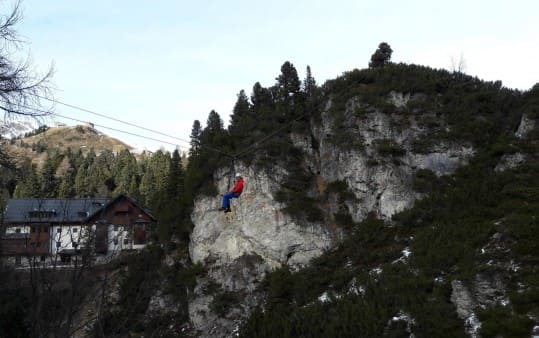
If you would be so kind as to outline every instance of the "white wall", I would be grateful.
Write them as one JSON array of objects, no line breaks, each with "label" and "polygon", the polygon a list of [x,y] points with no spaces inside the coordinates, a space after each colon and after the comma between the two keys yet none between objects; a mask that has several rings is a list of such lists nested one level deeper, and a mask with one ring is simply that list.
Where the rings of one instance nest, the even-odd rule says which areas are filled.
[{"label": "white wall", "polygon": [[6,234],[10,234],[21,233],[27,234],[30,233],[30,227],[28,226],[10,226],[6,228]]},{"label": "white wall", "polygon": [[108,253],[113,254],[120,251],[128,249],[132,249],[132,244],[133,242],[131,238],[127,227],[121,225],[117,225],[109,224],[108,227],[108,241],[109,239],[108,248]]},{"label": "white wall", "polygon": [[[88,226],[74,225],[52,225],[50,231],[50,250],[51,254],[59,253],[65,250],[69,250],[77,248],[80,249],[85,246],[89,238],[89,230],[90,230]],[[78,245],[74,245],[75,242]]]}]

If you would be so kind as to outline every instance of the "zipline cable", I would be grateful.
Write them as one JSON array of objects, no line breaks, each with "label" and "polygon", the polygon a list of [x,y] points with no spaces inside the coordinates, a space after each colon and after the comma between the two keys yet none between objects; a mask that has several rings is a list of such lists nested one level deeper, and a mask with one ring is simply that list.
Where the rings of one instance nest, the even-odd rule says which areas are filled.
[{"label": "zipline cable", "polygon": [[141,138],[163,143],[182,148],[188,149],[188,147],[174,143],[138,134],[106,126],[94,123],[90,121],[86,121],[66,116],[56,113],[48,111],[41,110],[36,108],[32,108],[23,106],[21,107],[28,109],[32,109],[43,114],[47,114],[52,116],[56,116],[70,120],[83,123],[90,123],[95,126],[106,129],[122,133],[127,134]]},{"label": "zipline cable", "polygon": [[[260,148],[261,145],[281,132],[289,127],[294,123],[308,116],[308,112],[291,121],[287,124],[259,140],[254,142],[251,146],[233,155],[219,149],[204,145],[203,147],[207,149],[224,155],[232,159],[232,164],[237,159]],[[85,112],[108,119],[134,127],[184,142],[189,144],[192,142],[164,133],[126,121],[122,120],[99,113],[93,111],[79,106],[67,103],[54,99],[38,95],[35,96],[45,100],[71,108]],[[159,142],[180,147],[187,148],[186,146],[181,146],[177,144],[129,132],[93,123],[96,126],[107,129]],[[41,111],[41,112],[76,121],[79,122],[86,123],[89,121],[84,121],[51,112]],[[31,107],[24,107],[28,109]]]},{"label": "zipline cable", "polygon": [[276,135],[292,125],[294,123],[308,116],[309,113],[306,113],[289,122],[289,123],[266,136],[259,141],[254,142],[253,144],[246,149],[234,155],[234,158],[238,158],[248,153],[256,150],[259,149],[260,145],[268,140],[272,138]]},{"label": "zipline cable", "polygon": [[190,141],[171,135],[155,130],[145,127],[136,124],[99,113],[93,111],[76,105],[70,104],[53,99],[37,95],[35,96],[49,101],[55,103],[68,107],[88,113],[108,119],[141,129],[154,133],[164,136],[168,137],[190,144]]},{"label": "zipline cable", "polygon": [[[154,141],[171,145],[188,149],[188,147],[165,141],[150,137],[146,136],[144,136],[130,132],[118,129],[97,124],[96,124],[92,122],[88,122],[95,126],[122,133],[142,138]],[[67,119],[83,123],[87,123],[87,121],[84,121],[77,119],[69,117],[56,113],[51,113],[51,116],[52,115]]]},{"label": "zipline cable", "polygon": [[[108,119],[141,129],[164,136],[178,140],[186,143],[191,144],[191,142],[184,139],[180,138],[158,131],[148,128],[126,121],[122,120],[99,113],[93,111],[79,106],[67,103],[50,98],[45,97],[36,95],[38,97],[45,100],[62,105],[67,107],[85,112]],[[207,146],[203,146],[210,150],[221,154],[231,158],[234,156],[219,149]],[[173,143],[163,141],[163,143],[171,144]],[[186,149],[188,147],[182,146]],[[156,140],[152,138],[148,139]]]}]

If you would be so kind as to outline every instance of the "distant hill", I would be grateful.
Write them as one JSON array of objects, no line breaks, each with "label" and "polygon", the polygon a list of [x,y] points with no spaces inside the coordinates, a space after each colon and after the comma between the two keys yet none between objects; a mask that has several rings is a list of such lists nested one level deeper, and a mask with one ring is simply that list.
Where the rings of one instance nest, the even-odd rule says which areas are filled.
[{"label": "distant hill", "polygon": [[37,120],[27,119],[29,120],[4,121],[0,122],[0,137],[6,139],[10,139],[18,137],[38,128],[39,126]]},{"label": "distant hill", "polygon": [[98,131],[89,125],[78,125],[76,126],[61,126],[45,128],[27,134],[35,134],[30,136],[18,138],[14,138],[8,141],[4,140],[8,153],[12,154],[18,161],[29,158],[35,163],[40,163],[44,158],[45,150],[55,149],[62,152],[70,148],[74,151],[82,150],[83,154],[87,153],[92,148],[97,154],[106,149],[118,152],[124,149],[132,150],[134,148],[119,140],[106,135]]}]

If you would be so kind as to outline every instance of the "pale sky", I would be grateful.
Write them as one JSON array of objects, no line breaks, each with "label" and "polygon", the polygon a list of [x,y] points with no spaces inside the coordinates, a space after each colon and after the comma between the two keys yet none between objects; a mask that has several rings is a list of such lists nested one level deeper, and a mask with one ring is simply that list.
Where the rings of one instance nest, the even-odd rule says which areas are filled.
[{"label": "pale sky", "polygon": [[[23,53],[30,56],[35,69],[43,74],[52,63],[56,71],[53,78],[54,99],[187,140],[194,120],[198,119],[204,125],[210,110],[215,109],[227,124],[238,93],[242,89],[251,94],[253,84],[258,81],[264,86],[273,85],[283,63],[287,61],[293,62],[302,80],[309,64],[318,85],[355,68],[366,68],[371,56],[381,41],[389,43],[393,50],[392,61],[425,65],[430,67],[452,69],[452,63],[464,60],[466,73],[487,80],[501,80],[506,87],[528,90],[539,80],[539,1],[531,0],[383,1],[304,0],[245,1],[101,0],[87,1],[65,0],[22,0],[24,18],[15,28],[28,43]],[[56,113],[177,144],[185,148],[189,144],[56,104]],[[127,135],[97,127],[101,131],[137,147],[153,150],[163,147],[169,150],[174,146]],[[4,14],[11,1],[3,1],[1,7]],[[77,122],[60,120],[71,125]]]}]

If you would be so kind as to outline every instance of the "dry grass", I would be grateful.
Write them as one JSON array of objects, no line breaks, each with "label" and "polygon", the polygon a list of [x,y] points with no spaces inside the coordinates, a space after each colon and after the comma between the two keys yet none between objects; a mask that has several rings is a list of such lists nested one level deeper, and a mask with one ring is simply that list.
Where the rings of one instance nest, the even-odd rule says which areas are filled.
[{"label": "dry grass", "polygon": [[26,158],[30,158],[32,162],[40,166],[46,157],[46,153],[37,151],[37,145],[42,144],[48,150],[56,150],[63,152],[70,148],[74,153],[80,149],[86,155],[92,148],[97,155],[106,149],[112,150],[115,154],[124,149],[132,150],[132,147],[116,139],[103,134],[89,126],[84,126],[80,125],[74,127],[66,126],[52,127],[46,131],[37,135],[20,139],[11,145],[7,145],[7,150],[18,162],[22,161]]}]

